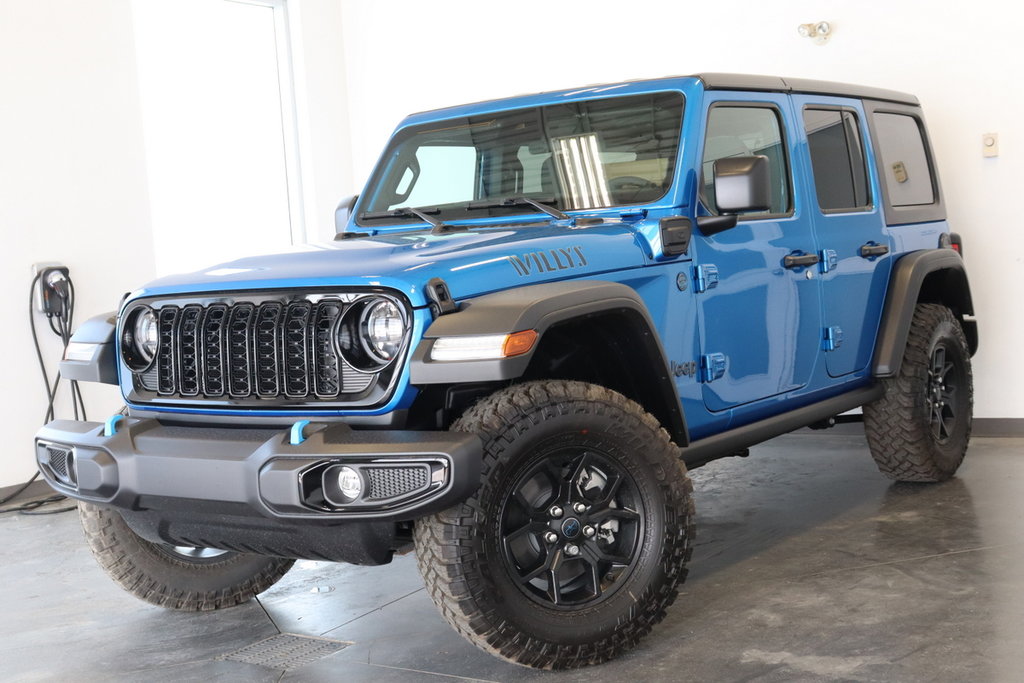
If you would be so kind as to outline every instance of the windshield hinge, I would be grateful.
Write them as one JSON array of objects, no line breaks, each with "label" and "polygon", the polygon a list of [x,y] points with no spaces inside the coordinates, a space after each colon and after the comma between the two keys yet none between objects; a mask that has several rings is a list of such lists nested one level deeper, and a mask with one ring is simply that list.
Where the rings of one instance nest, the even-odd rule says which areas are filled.
[{"label": "windshield hinge", "polygon": [[620,212],[620,220],[631,222],[642,220],[646,217],[648,213],[646,209],[625,209]]}]

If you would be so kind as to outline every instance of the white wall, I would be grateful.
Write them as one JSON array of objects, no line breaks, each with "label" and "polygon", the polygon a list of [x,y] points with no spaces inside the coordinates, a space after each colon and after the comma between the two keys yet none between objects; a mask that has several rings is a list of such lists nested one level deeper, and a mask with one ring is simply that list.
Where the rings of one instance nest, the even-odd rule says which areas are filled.
[{"label": "white wall", "polygon": [[[0,454],[0,488],[20,483],[35,472],[31,438],[44,416],[45,398],[28,328],[27,305],[31,263],[57,260],[69,265],[79,294],[77,321],[114,309],[124,293],[155,277],[155,269],[147,168],[131,0],[0,0],[0,273],[0,319],[7,321],[7,333],[0,337],[0,357],[5,361],[0,407],[12,446]],[[333,211],[338,199],[352,188],[343,52],[341,46],[341,5],[331,0],[291,0],[291,32],[293,41],[306,225],[309,234],[326,240],[334,236]],[[121,407],[116,387],[82,384],[91,419],[101,419]],[[60,350],[58,340],[48,330],[42,334],[45,357],[52,376]],[[58,403],[58,416],[71,417],[69,402]],[[190,264],[170,264],[164,270],[180,270]]]},{"label": "white wall", "polygon": [[[35,470],[31,439],[44,416],[46,400],[30,337],[27,309],[31,262],[58,260],[69,266],[79,294],[77,320],[115,309],[124,292],[153,276],[153,257],[130,15],[127,0],[19,2],[0,0],[0,251],[0,315],[5,331],[0,337],[3,384],[0,402],[6,437],[0,460],[0,487],[26,480]],[[116,387],[83,383],[83,393],[93,418],[112,414],[121,404]],[[60,354],[59,341],[43,324],[40,329],[51,370]],[[58,415],[70,416],[68,403],[62,401]]]},{"label": "white wall", "polygon": [[350,105],[348,96],[346,65],[348,57],[343,47],[343,20],[342,3],[338,0],[291,0],[290,9],[301,156],[307,234],[320,240],[332,240],[335,234],[334,211],[341,198],[359,191],[362,180],[354,181],[350,146],[353,134],[349,125]]},{"label": "white wall", "polygon": [[[382,3],[344,2],[344,41],[352,135],[352,163],[357,184],[365,180],[393,127],[409,112],[483,99],[601,82],[708,71],[725,71],[829,79],[909,91],[921,98],[935,147],[952,228],[963,235],[982,344],[975,362],[976,416],[1024,418],[1024,365],[1013,351],[1024,333],[1021,303],[1024,297],[1024,234],[1014,202],[1024,175],[1022,156],[1024,89],[1020,84],[1024,53],[1013,6],[993,0],[916,2],[897,0],[879,5],[847,0],[793,0],[770,3],[720,1],[715,3],[523,0],[511,3],[397,1]],[[818,46],[796,34],[798,23],[831,21],[836,31],[827,45]],[[982,159],[981,135],[988,131],[1000,133],[1000,158]]]}]

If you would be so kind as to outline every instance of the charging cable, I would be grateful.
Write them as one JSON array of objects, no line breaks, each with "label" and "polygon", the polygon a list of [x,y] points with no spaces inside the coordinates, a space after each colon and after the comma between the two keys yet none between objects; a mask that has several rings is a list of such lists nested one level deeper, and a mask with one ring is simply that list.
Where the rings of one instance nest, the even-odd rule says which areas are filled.
[{"label": "charging cable", "polygon": [[[55,403],[62,377],[57,371],[52,386],[43,356],[36,324],[35,308],[37,290],[42,298],[41,304],[46,316],[50,330],[62,340],[62,358],[71,339],[75,304],[75,290],[66,268],[53,267],[41,270],[32,280],[29,298],[29,322],[36,354],[42,376],[47,397],[47,407],[43,422],[47,423],[55,418]],[[53,514],[73,510],[74,506],[42,511],[34,511],[49,503],[65,500],[65,496],[57,494],[41,500],[32,501],[22,505],[0,510],[0,514],[17,511],[22,514]],[[73,413],[76,420],[87,420],[84,402],[78,382],[71,380],[70,387]],[[23,493],[40,476],[38,471],[13,493],[0,500],[0,505],[8,503]]]}]

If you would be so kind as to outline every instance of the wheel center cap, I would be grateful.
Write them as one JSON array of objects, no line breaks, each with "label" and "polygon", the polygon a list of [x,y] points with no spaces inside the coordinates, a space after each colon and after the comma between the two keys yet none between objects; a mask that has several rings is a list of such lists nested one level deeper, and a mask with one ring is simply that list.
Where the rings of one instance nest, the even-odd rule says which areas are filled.
[{"label": "wheel center cap", "polygon": [[575,518],[568,518],[561,524],[561,530],[563,535],[568,538],[575,538],[581,533],[581,524],[579,520]]}]

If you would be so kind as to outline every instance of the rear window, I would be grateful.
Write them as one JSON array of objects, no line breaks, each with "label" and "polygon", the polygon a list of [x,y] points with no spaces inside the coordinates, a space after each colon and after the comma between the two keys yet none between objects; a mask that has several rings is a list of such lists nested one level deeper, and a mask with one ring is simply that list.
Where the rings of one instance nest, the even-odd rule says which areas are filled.
[{"label": "rear window", "polygon": [[873,116],[877,143],[883,164],[883,171],[891,205],[897,207],[927,205],[935,202],[934,185],[920,126],[916,118],[910,115],[876,112]]}]

